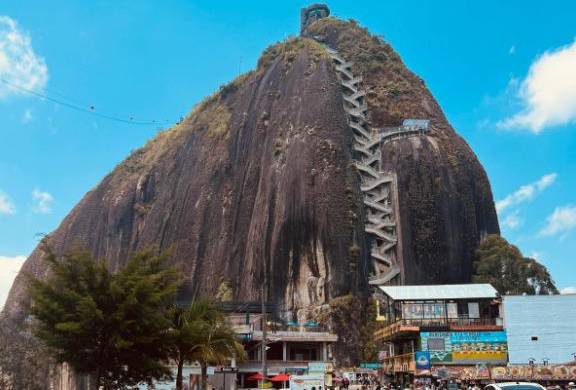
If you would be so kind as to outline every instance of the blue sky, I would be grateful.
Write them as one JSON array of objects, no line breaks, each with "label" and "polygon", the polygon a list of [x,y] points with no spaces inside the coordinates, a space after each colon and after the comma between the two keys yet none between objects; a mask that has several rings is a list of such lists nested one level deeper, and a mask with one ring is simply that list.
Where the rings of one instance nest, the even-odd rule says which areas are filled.
[{"label": "blue sky", "polygon": [[[271,43],[298,32],[300,8],[309,3],[301,1],[267,2],[162,1],[57,1],[3,0],[0,4],[0,77],[61,99],[117,117],[154,120],[158,123],[138,125],[112,121],[74,110],[14,90],[0,82],[0,271],[7,280],[37,242],[39,233],[51,232],[83,195],[132,150],[142,145],[159,130],[186,114],[195,103],[241,72],[253,68],[261,51]],[[576,3],[568,0],[548,3],[517,1],[446,1],[442,2],[390,0],[360,2],[332,1],[328,3],[336,17],[356,19],[374,33],[382,34],[402,56],[408,67],[424,79],[455,128],[467,140],[487,170],[500,211],[503,235],[522,249],[525,254],[535,256],[548,266],[560,288],[576,287],[575,261],[576,245],[576,31],[573,21]],[[0,306],[3,299],[2,286],[10,281],[0,281]]]}]

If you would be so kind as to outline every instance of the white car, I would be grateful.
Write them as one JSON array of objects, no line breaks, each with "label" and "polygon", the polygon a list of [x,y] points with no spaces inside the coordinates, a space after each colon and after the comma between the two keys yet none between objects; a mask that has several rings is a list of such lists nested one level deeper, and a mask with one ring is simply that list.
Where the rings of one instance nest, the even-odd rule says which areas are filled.
[{"label": "white car", "polygon": [[501,383],[496,383],[485,386],[483,390],[546,390],[546,388],[541,385],[537,383],[525,382],[503,382]]}]

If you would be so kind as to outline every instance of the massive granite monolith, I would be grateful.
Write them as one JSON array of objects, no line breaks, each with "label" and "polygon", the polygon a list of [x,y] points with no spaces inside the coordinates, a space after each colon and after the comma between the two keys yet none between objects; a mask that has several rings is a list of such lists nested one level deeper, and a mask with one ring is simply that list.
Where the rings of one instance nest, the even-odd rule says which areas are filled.
[{"label": "massive granite monolith", "polygon": [[[267,299],[279,303],[287,320],[313,318],[315,310],[336,297],[368,291],[368,278],[373,271],[370,258],[371,238],[365,232],[366,216],[358,174],[353,159],[353,137],[347,122],[340,81],[324,45],[330,46],[354,64],[351,69],[363,76],[370,123],[374,128],[399,125],[406,118],[430,119],[429,131],[424,135],[392,141],[382,146],[382,168],[396,177],[398,249],[403,269],[401,282],[408,284],[469,282],[472,272],[472,255],[483,234],[499,232],[490,186],[484,170],[465,141],[455,133],[422,80],[409,71],[389,45],[353,23],[324,17],[307,26],[306,36],[270,46],[261,57],[257,69],[238,78],[197,106],[183,122],[161,133],[130,156],[84,196],[49,238],[56,252],[85,247],[96,256],[107,259],[110,269],[122,267],[130,253],[148,246],[171,251],[172,261],[187,280],[181,298],[215,295],[222,283],[230,284],[234,300],[259,300],[264,274],[267,281]],[[23,272],[45,276],[42,254],[37,248],[28,258],[10,293],[5,312],[15,319],[24,317],[29,303]]]}]

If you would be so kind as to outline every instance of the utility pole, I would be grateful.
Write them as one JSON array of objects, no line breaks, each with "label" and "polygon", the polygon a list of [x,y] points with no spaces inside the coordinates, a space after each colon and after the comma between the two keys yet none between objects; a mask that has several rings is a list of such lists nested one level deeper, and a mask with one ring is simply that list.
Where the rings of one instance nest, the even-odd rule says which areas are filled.
[{"label": "utility pole", "polygon": [[263,271],[263,280],[261,294],[262,333],[261,356],[262,354],[262,377],[263,375],[262,384],[263,389],[267,376],[267,363],[266,359],[267,345],[267,319],[266,306],[265,301],[267,288],[266,267],[264,262]]}]

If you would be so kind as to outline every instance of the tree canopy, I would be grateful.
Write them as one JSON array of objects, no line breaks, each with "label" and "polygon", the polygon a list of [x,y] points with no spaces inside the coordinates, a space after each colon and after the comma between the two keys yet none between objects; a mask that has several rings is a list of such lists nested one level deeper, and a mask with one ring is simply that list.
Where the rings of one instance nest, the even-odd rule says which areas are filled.
[{"label": "tree canopy", "polygon": [[498,235],[488,235],[475,252],[473,281],[477,283],[491,283],[500,294],[513,295],[526,294],[530,295],[549,294],[557,294],[558,290],[545,266],[532,258],[524,257],[519,249]]},{"label": "tree canopy", "polygon": [[57,362],[66,362],[79,373],[87,374],[94,378],[95,386],[118,389],[168,378],[172,375],[166,364],[170,348],[165,341],[171,322],[166,313],[167,303],[173,299],[179,285],[179,279],[174,269],[165,267],[166,256],[155,255],[151,250],[140,252],[131,257],[125,266],[115,273],[109,271],[105,263],[94,258],[87,252],[71,252],[58,257],[44,244],[45,258],[49,267],[48,277],[44,280],[30,278],[30,289],[33,303],[32,311],[35,335],[46,345]]}]

